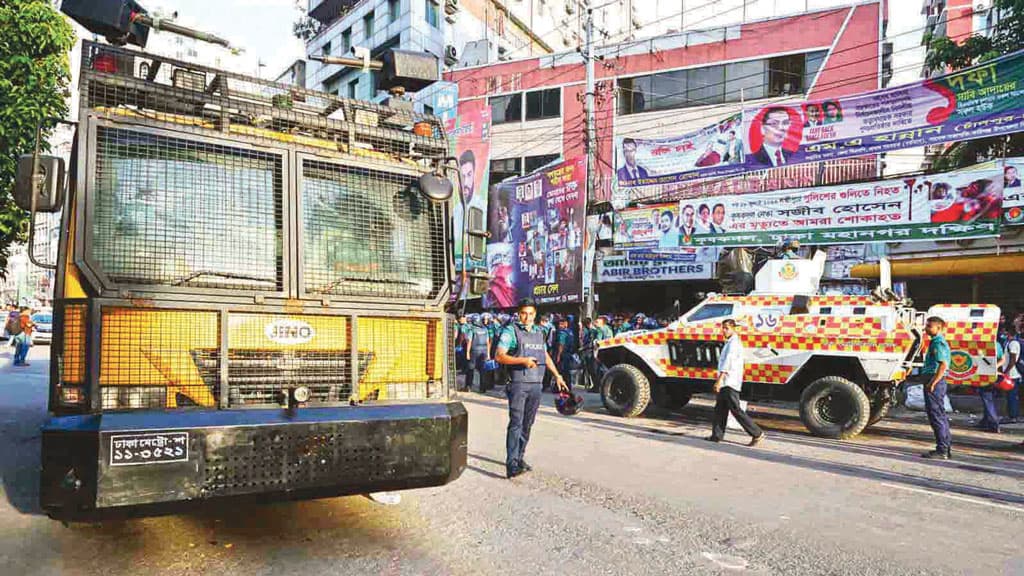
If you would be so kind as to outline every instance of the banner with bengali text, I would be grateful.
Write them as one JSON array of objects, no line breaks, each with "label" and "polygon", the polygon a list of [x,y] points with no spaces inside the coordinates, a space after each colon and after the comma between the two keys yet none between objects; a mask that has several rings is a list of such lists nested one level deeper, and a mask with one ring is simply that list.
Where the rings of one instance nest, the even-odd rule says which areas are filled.
[{"label": "banner with bengali text", "polygon": [[1024,51],[1020,51],[956,72],[880,90],[836,98],[778,103],[743,109],[741,113],[695,132],[670,138],[644,139],[616,135],[615,198],[643,197],[647,189],[659,190],[691,179],[718,177],[786,166],[876,154],[884,152],[978,138],[998,136],[1024,131]]},{"label": "banner with bengali text", "polygon": [[1003,170],[1001,165],[994,169],[971,170],[866,183],[795,189],[773,192],[717,197],[705,200],[690,200],[623,210],[616,214],[614,242],[619,249],[669,249],[688,246],[714,246],[719,247],[776,245],[788,238],[812,244],[836,244],[873,242],[965,239],[999,235],[1003,210]]}]

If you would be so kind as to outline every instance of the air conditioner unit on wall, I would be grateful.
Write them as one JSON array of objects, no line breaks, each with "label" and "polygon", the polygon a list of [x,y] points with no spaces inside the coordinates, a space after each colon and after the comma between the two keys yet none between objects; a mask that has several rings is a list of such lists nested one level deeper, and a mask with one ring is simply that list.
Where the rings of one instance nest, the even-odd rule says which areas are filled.
[{"label": "air conditioner unit on wall", "polygon": [[460,9],[460,0],[445,0],[444,8],[447,15],[452,16],[457,13]]},{"label": "air conditioner unit on wall", "polygon": [[444,61],[447,66],[452,66],[459,62],[459,56],[458,49],[453,45],[446,45],[444,51]]}]

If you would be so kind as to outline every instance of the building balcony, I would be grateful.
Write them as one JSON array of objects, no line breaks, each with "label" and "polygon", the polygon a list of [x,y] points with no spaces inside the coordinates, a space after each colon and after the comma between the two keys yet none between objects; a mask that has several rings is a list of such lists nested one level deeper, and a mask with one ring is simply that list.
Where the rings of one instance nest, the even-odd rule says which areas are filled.
[{"label": "building balcony", "polygon": [[308,0],[308,15],[319,22],[324,26],[327,26],[347,13],[366,0]]}]

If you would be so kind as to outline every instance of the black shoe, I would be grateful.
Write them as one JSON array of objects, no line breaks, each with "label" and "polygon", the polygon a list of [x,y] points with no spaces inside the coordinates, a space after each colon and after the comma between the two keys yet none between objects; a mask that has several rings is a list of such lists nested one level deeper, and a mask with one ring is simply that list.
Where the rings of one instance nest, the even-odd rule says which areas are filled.
[{"label": "black shoe", "polygon": [[704,440],[717,443],[721,442],[721,439],[713,436],[709,436],[704,438]]},{"label": "black shoe", "polygon": [[532,471],[534,469],[525,461],[520,459],[519,466],[522,470],[523,473]]},{"label": "black shoe", "polygon": [[943,452],[936,450],[934,450],[927,453],[920,455],[924,458],[930,459],[949,460],[951,456],[949,452]]},{"label": "black shoe", "polygon": [[506,471],[506,475],[507,479],[511,479],[521,475],[524,473],[524,469],[518,466],[511,467],[507,467]]}]

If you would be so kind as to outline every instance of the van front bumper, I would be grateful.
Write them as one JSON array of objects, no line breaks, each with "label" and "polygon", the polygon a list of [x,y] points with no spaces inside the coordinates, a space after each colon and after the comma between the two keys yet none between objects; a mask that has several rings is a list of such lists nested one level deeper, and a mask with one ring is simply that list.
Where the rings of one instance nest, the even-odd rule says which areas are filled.
[{"label": "van front bumper", "polygon": [[192,504],[235,498],[248,498],[260,501],[302,499],[437,486],[456,480],[466,466],[468,416],[462,403],[444,403],[281,409],[139,411],[52,417],[42,429],[41,505],[50,516],[63,519],[87,519],[111,514],[150,515],[173,512]]}]

